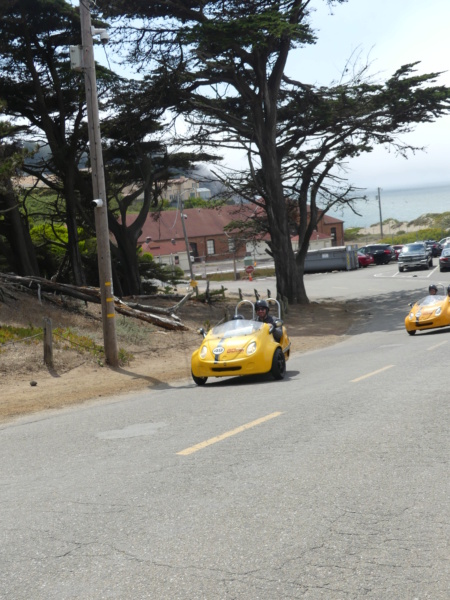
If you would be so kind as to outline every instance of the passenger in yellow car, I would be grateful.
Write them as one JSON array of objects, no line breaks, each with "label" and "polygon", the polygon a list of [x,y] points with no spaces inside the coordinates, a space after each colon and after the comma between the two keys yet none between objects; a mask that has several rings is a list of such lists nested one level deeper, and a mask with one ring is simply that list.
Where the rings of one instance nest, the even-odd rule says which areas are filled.
[{"label": "passenger in yellow car", "polygon": [[435,284],[431,284],[428,289],[429,293],[429,295],[437,295],[438,291],[438,289],[436,285]]}]

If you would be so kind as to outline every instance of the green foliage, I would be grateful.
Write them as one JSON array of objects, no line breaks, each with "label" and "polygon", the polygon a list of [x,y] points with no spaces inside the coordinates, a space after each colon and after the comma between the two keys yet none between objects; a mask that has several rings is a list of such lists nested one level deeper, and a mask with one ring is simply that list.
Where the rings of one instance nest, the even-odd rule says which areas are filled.
[{"label": "green foliage", "polygon": [[[69,328],[55,328],[52,333],[54,346],[64,350],[75,350],[80,353],[88,353],[94,357],[100,365],[105,362],[104,348],[97,344],[89,337],[84,335],[80,335]],[[20,343],[35,344],[42,343],[43,337],[43,328],[30,326],[27,327],[0,326],[0,344],[15,343]],[[128,364],[133,359],[133,355],[129,352],[121,348],[119,350],[119,363],[122,365]],[[2,351],[0,345],[0,352]]]},{"label": "green foliage", "polygon": [[[49,278],[59,271],[60,267],[66,259],[68,248],[68,235],[67,228],[62,224],[51,224],[48,222],[43,222],[31,228],[30,233],[31,239],[36,251],[36,254],[42,276]],[[87,280],[96,282],[98,277],[97,258],[97,248],[96,239],[88,236],[84,229],[78,227],[79,251],[82,258],[87,276]],[[70,281],[70,273],[64,279]]]},{"label": "green foliage", "polygon": [[250,9],[243,12],[240,7],[234,9],[229,6],[228,11],[228,20],[213,19],[193,28],[191,32],[183,39],[187,43],[198,43],[201,48],[216,55],[222,52],[224,48],[238,44],[243,47],[256,47],[262,50],[273,46],[276,40],[286,38],[302,44],[313,43],[315,38],[307,26],[300,27],[289,19],[289,13],[284,14],[277,9],[269,7],[265,10],[261,9],[257,11]]},{"label": "green foliage", "polygon": [[36,328],[30,325],[29,327],[0,326],[0,344],[5,344],[20,341],[36,344],[42,341],[43,332],[42,328]]},{"label": "green foliage", "polygon": [[437,228],[427,228],[412,232],[403,232],[399,231],[396,235],[383,238],[380,243],[398,244],[402,244],[411,243],[416,241],[431,240],[436,240],[438,241],[447,235],[447,232],[441,229]]},{"label": "green foliage", "polygon": [[147,328],[141,327],[141,324],[134,319],[121,315],[117,315],[116,322],[116,331],[118,336],[126,337],[126,338],[129,343],[138,344],[145,342],[149,343],[150,340],[149,333],[155,329],[151,327]]},{"label": "green foliage", "polygon": [[165,199],[161,199],[158,204],[159,205],[154,205],[150,207],[149,212],[158,212],[162,210],[175,210],[175,208],[170,206],[170,201]]},{"label": "green foliage", "polygon": [[62,223],[64,220],[63,216],[66,208],[64,199],[52,190],[45,188],[37,188],[32,190],[20,190],[20,196],[21,212],[26,214],[28,218],[30,226],[42,224],[49,222],[53,219]]},{"label": "green foliage", "polygon": [[[344,239],[347,241],[357,241],[361,239],[368,241],[393,244],[402,244],[411,243],[420,240],[425,240],[432,239],[438,241],[444,237],[448,236],[450,228],[450,212],[442,213],[426,213],[406,224],[410,227],[423,227],[417,231],[407,232],[399,227],[403,224],[395,219],[386,219],[382,223],[390,229],[389,234],[380,240],[376,235],[359,234],[360,228],[349,228],[344,231]],[[379,227],[379,223],[375,223],[372,227]],[[384,230],[385,235],[387,230]]]},{"label": "green foliage", "polygon": [[359,233],[361,229],[360,227],[356,227],[352,228],[349,228],[344,230],[344,241],[356,241],[364,237],[363,234]]},{"label": "green foliage", "polygon": [[153,256],[149,253],[139,253],[138,256],[139,266],[139,270],[142,280],[142,293],[152,293],[156,291],[156,287],[150,283],[150,280],[158,280],[170,284],[170,287],[175,287],[185,281],[184,271],[178,265],[168,265],[157,263],[153,260]]},{"label": "green foliage", "polygon": [[181,283],[185,280],[185,275],[183,270],[178,266],[164,265],[161,270],[162,274],[162,281],[166,281],[170,283],[175,286]]},{"label": "green foliage", "polygon": [[[104,365],[105,359],[104,348],[87,336],[78,334],[69,328],[57,328],[53,330],[54,341],[55,345],[59,345],[62,349],[67,350],[74,349],[81,353],[87,352],[95,358],[100,365]],[[118,352],[119,358],[119,363],[122,365],[128,364],[133,357],[133,355],[124,349],[120,348]]]},{"label": "green foliage", "polygon": [[218,199],[216,200],[205,200],[199,197],[195,198],[190,198],[183,202],[185,208],[216,208],[225,205],[227,201]]}]

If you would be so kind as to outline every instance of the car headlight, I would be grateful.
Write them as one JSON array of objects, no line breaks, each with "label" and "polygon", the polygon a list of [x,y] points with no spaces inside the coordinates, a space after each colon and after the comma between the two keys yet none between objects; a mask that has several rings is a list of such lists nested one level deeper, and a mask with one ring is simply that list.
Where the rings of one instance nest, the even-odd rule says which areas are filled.
[{"label": "car headlight", "polygon": [[417,318],[421,317],[421,311],[418,311],[415,316],[417,317],[415,318]]},{"label": "car headlight", "polygon": [[435,312],[435,315],[438,316],[442,313],[441,312],[442,308],[440,307],[438,307]]},{"label": "car headlight", "polygon": [[203,359],[206,357],[207,351],[207,346],[202,346],[200,353],[200,358]]},{"label": "car headlight", "polygon": [[412,320],[414,319],[414,313],[411,312],[409,315],[409,319]]},{"label": "car headlight", "polygon": [[247,346],[246,353],[249,356],[256,352],[256,346],[257,346],[255,341],[253,341]]}]

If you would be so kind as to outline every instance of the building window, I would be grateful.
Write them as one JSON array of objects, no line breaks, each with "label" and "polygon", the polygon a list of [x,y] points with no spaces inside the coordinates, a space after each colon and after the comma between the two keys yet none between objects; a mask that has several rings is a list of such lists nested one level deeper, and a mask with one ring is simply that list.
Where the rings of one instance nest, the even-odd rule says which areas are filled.
[{"label": "building window", "polygon": [[215,254],[215,245],[214,240],[207,240],[206,244],[207,248],[207,254],[210,255]]}]

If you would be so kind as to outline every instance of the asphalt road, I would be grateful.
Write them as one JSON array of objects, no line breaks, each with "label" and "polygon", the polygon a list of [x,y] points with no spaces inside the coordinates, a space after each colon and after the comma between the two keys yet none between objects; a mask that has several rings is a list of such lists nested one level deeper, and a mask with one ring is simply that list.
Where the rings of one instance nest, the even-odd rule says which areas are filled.
[{"label": "asphalt road", "polygon": [[444,330],[408,336],[404,329],[405,304],[425,291],[431,279],[438,284],[442,278],[430,271],[396,275],[396,265],[348,272],[306,276],[309,298],[365,298],[363,317],[340,345],[290,358],[286,380],[277,383],[269,378],[216,380],[199,389],[189,382],[24,419],[0,427],[1,468],[0,505],[0,598],[9,600],[196,599],[281,600],[299,598],[310,600],[448,600],[450,594],[449,417],[446,354],[450,347],[450,333]]}]

